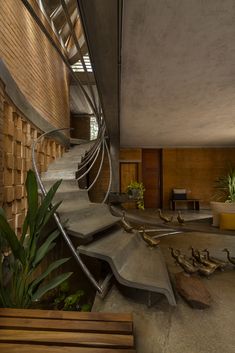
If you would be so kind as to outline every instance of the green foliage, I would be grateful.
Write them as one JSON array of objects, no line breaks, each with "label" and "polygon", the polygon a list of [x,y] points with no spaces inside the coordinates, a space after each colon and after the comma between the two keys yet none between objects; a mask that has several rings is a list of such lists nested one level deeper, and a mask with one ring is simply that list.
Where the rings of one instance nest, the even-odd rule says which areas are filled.
[{"label": "green foliage", "polygon": [[144,193],[145,189],[143,184],[142,182],[132,181],[131,182],[127,187],[127,193],[131,196],[136,199],[136,203],[138,208],[144,210]]},{"label": "green foliage", "polygon": [[226,175],[218,178],[215,183],[215,187],[217,191],[216,190],[215,198],[219,201],[231,202],[235,202],[235,168],[232,167]]},{"label": "green foliage", "polygon": [[68,311],[90,311],[91,309],[91,305],[89,304],[84,304],[80,305],[81,298],[85,295],[85,291],[78,289],[75,293],[71,293],[70,285],[68,281],[65,281],[59,286],[57,295],[54,300],[54,305],[55,309],[58,309]]},{"label": "green foliage", "polygon": [[28,211],[24,221],[22,235],[19,239],[8,223],[5,216],[4,211],[0,208],[0,241],[1,253],[3,254],[3,247],[9,246],[12,254],[9,258],[7,276],[6,280],[6,266],[3,265],[6,258],[2,255],[0,266],[0,306],[7,307],[25,308],[31,306],[33,301],[38,301],[45,293],[59,285],[67,279],[73,273],[64,273],[49,280],[45,281],[52,271],[56,269],[67,261],[67,258],[58,260],[50,264],[44,272],[38,275],[38,267],[47,254],[52,250],[55,245],[55,241],[59,234],[59,229],[45,236],[45,227],[60,204],[58,203],[52,207],[51,202],[61,182],[61,181],[56,182],[51,188],[44,199],[39,204],[36,178],[34,172],[30,170],[27,175],[26,184],[28,207]]}]

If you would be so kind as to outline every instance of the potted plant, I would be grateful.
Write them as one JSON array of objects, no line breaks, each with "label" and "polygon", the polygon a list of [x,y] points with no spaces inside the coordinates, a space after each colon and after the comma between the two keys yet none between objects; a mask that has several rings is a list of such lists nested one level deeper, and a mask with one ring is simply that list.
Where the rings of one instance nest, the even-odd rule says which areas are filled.
[{"label": "potted plant", "polygon": [[132,198],[135,199],[138,208],[144,210],[144,193],[145,189],[143,183],[141,182],[135,181],[131,181],[131,182],[127,187],[127,193],[131,199]]},{"label": "potted plant", "polygon": [[219,226],[219,214],[222,213],[235,213],[235,168],[231,167],[226,175],[217,178],[215,182],[215,186],[216,192],[214,198],[218,201],[214,201],[210,202],[213,215],[213,226]]},{"label": "potted plant", "polygon": [[54,248],[56,239],[60,233],[57,229],[51,232],[45,232],[45,227],[60,204],[51,205],[52,200],[61,182],[61,181],[56,182],[48,192],[44,199],[40,203],[38,197],[38,188],[35,174],[30,170],[27,175],[26,184],[27,193],[28,209],[22,228],[22,233],[20,237],[12,230],[5,216],[3,209],[0,209],[0,244],[1,248],[0,275],[0,307],[6,307],[25,308],[29,307],[51,289],[55,288],[67,279],[72,273],[65,273],[52,277],[50,273],[68,261],[68,258],[59,259],[50,264],[44,272],[38,270],[42,261],[49,252]]}]

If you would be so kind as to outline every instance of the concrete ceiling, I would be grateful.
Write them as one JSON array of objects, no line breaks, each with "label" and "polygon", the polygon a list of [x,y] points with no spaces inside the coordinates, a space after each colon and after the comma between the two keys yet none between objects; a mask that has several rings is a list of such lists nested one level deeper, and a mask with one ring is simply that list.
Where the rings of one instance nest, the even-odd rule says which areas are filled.
[{"label": "concrete ceiling", "polygon": [[128,0],[124,2],[123,25],[121,105],[121,145],[128,147],[152,147],[235,146],[235,0]]}]

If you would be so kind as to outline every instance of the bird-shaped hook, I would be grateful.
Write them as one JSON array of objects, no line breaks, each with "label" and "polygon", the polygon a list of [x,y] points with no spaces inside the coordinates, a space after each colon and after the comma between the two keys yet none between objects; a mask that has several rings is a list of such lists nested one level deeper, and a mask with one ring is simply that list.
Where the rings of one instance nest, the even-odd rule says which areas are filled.
[{"label": "bird-shaped hook", "polygon": [[142,226],[141,225],[139,233],[140,231],[141,236],[145,242],[146,242],[149,247],[154,248],[158,246],[160,242],[160,240],[152,238],[152,237],[145,232],[145,228],[146,227]]},{"label": "bird-shaped hook", "polygon": [[169,217],[164,215],[163,214],[161,209],[158,209],[159,218],[165,222],[163,223],[167,223],[172,222],[173,218],[173,216]]},{"label": "bird-shaped hook", "polygon": [[120,224],[126,232],[130,232],[129,233],[133,231],[133,228],[125,218],[125,212],[123,209],[122,213],[122,217],[120,221]]},{"label": "bird-shaped hook", "polygon": [[178,210],[177,220],[180,225],[184,225],[185,220],[182,218],[181,212],[182,211]]}]

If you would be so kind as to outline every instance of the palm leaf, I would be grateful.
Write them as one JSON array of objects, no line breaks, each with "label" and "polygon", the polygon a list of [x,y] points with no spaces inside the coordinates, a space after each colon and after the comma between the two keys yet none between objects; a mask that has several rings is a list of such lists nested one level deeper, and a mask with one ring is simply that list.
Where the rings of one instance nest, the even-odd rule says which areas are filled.
[{"label": "palm leaf", "polygon": [[37,181],[34,172],[30,169],[27,174],[26,183],[27,196],[28,204],[28,218],[30,230],[30,233],[33,234],[35,226],[36,226],[35,221],[38,208],[38,190]]},{"label": "palm leaf", "polygon": [[50,206],[53,198],[56,192],[62,181],[63,180],[59,180],[53,185],[47,193],[42,202],[38,210],[36,222],[38,227],[40,227],[44,220]]},{"label": "palm leaf", "polygon": [[18,258],[22,264],[25,264],[26,257],[25,256],[25,251],[23,247],[17,237],[14,231],[12,230],[7,221],[1,214],[0,217],[0,233],[3,238],[7,241],[10,246],[14,256],[17,260]]},{"label": "palm leaf", "polygon": [[48,252],[52,249],[50,246],[53,241],[59,236],[60,232],[58,229],[51,233],[50,235],[46,240],[37,250],[37,252],[34,260],[32,264],[32,265],[34,268],[38,265]]},{"label": "palm leaf", "polygon": [[39,287],[37,291],[33,294],[32,299],[32,301],[38,300],[39,299],[47,292],[58,286],[72,275],[72,272],[67,272],[69,273],[64,273],[53,278],[50,282],[43,286]]},{"label": "palm leaf", "polygon": [[45,225],[46,227],[46,225],[56,211],[59,206],[61,205],[62,201],[59,202],[52,207],[50,208],[52,209],[48,210],[43,221],[43,222],[39,228],[39,231],[41,231],[41,230]]},{"label": "palm leaf", "polygon": [[42,281],[54,270],[69,260],[69,258],[64,258],[62,259],[56,260],[56,261],[49,265],[47,269],[38,277],[30,284],[29,289],[29,293],[31,296],[33,292],[36,287],[41,284]]},{"label": "palm leaf", "polygon": [[22,234],[20,239],[20,243],[23,245],[24,243],[28,228],[29,224],[28,217],[29,219],[28,212],[27,214],[24,221],[22,229]]}]

